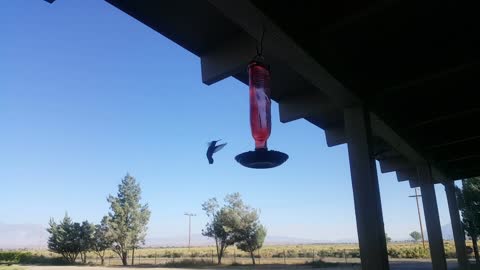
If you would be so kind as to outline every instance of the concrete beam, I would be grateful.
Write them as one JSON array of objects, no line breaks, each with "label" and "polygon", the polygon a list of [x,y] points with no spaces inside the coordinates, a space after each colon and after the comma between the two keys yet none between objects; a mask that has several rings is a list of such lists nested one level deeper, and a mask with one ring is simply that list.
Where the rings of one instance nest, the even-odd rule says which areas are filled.
[{"label": "concrete beam", "polygon": [[419,182],[415,180],[409,180],[409,184],[411,188],[416,188],[420,186]]},{"label": "concrete beam", "polygon": [[248,64],[256,54],[256,46],[257,42],[251,37],[244,33],[237,35],[236,36],[201,56],[201,70],[203,83],[210,85],[226,78],[237,74],[246,70]]},{"label": "concrete beam", "polygon": [[418,172],[418,176],[421,181],[420,185],[422,196],[422,200],[424,208],[424,212],[426,224],[433,270],[447,270],[447,266],[446,259],[439,215],[434,185],[433,175],[429,166],[421,166],[417,168]]},{"label": "concrete beam", "polygon": [[464,270],[469,269],[469,264],[466,251],[465,234],[462,223],[460,219],[458,204],[455,192],[455,185],[453,181],[444,183],[448,204],[448,205],[455,245],[457,258],[459,269]]},{"label": "concrete beam", "polygon": [[382,160],[391,158],[395,158],[399,156],[398,152],[395,150],[391,148],[391,146],[385,143],[382,143],[378,140],[377,139],[374,146],[375,154],[375,158],[378,160]]},{"label": "concrete beam", "polygon": [[[361,105],[361,99],[337,80],[319,63],[266,15],[249,1],[242,1],[206,0],[219,10],[224,15],[241,28],[251,37],[260,37],[265,30],[264,48],[273,56],[299,74],[315,88],[329,98],[334,105],[340,108],[347,108]],[[373,135],[382,138],[403,156],[416,165],[423,164],[427,164],[427,160],[424,158],[404,140],[374,114],[371,114],[372,128]],[[435,179],[443,180],[447,178],[438,170],[433,167],[433,172]],[[327,142],[328,145],[339,145],[339,140],[332,143]]]},{"label": "concrete beam", "polygon": [[418,181],[417,175],[417,171],[414,167],[414,169],[408,169],[400,170],[396,171],[397,179],[400,183],[400,181],[405,181],[409,180],[414,181]]},{"label": "concrete beam", "polygon": [[280,121],[284,123],[308,117],[327,114],[335,109],[331,103],[323,94],[313,91],[314,94],[310,95],[306,95],[283,98],[278,101],[279,105]]},{"label": "concrete beam", "polygon": [[326,138],[327,146],[331,147],[342,144],[347,143],[347,137],[345,133],[345,128],[342,126],[335,126],[324,129]]},{"label": "concrete beam", "polygon": [[228,18],[243,29],[247,33],[253,37],[260,37],[265,29],[264,42],[264,48],[278,59],[287,64],[295,71],[300,74],[316,88],[319,89],[329,97],[333,103],[342,108],[360,103],[360,99],[350,91],[348,90],[338,81],[322,66],[304,50],[287,34],[249,1],[235,0],[237,1],[211,0],[207,0]]},{"label": "concrete beam", "polygon": [[408,144],[392,129],[387,125],[378,117],[375,114],[371,113],[370,117],[371,119],[372,131],[374,135],[379,137],[383,139],[388,143],[403,156],[407,157],[412,163],[416,164],[420,164],[425,163],[425,159],[418,154],[413,147]]},{"label": "concrete beam", "polygon": [[376,168],[376,162],[373,156],[372,137],[371,133],[369,115],[363,108],[357,107],[353,108],[349,108],[345,110],[345,130],[347,134],[348,148],[355,208],[357,228],[359,241],[362,269],[375,270],[388,270],[389,267],[384,226],[380,194]]},{"label": "concrete beam", "polygon": [[414,87],[424,84],[436,79],[451,76],[456,73],[465,71],[473,68],[477,68],[479,64],[477,61],[472,61],[474,62],[465,63],[452,67],[446,69],[441,71],[435,71],[429,74],[427,74],[422,77],[413,79],[414,80],[407,81],[389,88],[384,89],[378,92],[376,96],[385,96],[390,95],[394,92],[405,91],[409,91],[406,89],[415,89]]},{"label": "concrete beam", "polygon": [[391,158],[379,160],[381,171],[383,173],[393,172],[399,170],[411,169],[415,169],[415,166],[413,165],[404,158],[402,157],[394,157],[396,158]]},{"label": "concrete beam", "polygon": [[[423,157],[412,147],[392,129],[387,125],[378,117],[375,114],[371,113],[371,117],[372,131],[374,135],[379,137],[389,144],[401,155],[407,158],[412,165],[419,166],[423,165],[429,162]],[[444,181],[448,179],[445,174],[436,168],[432,166],[432,173],[434,178],[437,182]]]}]

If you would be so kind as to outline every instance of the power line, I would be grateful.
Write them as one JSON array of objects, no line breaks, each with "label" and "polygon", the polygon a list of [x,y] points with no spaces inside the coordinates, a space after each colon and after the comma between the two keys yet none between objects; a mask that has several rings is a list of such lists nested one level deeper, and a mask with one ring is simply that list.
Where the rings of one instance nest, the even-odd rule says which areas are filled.
[{"label": "power line", "polygon": [[196,216],[196,214],[192,213],[185,212],[184,215],[188,216],[189,220],[189,227],[188,242],[188,247],[190,250],[191,242],[191,218],[192,216]]},{"label": "power line", "polygon": [[417,193],[417,188],[415,188],[415,195],[411,195],[408,197],[415,197],[416,199],[417,208],[419,221],[421,233],[423,247],[425,250],[425,242],[423,228],[421,216],[419,204],[419,202],[418,198],[423,196]]}]

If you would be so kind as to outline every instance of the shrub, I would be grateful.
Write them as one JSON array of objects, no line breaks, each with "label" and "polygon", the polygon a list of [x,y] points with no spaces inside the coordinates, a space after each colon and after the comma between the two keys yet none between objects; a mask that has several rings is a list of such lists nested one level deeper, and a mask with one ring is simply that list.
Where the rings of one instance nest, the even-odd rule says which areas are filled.
[{"label": "shrub", "polygon": [[355,250],[350,250],[348,254],[349,254],[349,257],[354,258],[360,258],[360,253],[359,249],[353,249]]},{"label": "shrub", "polygon": [[63,258],[59,257],[46,257],[42,255],[35,255],[29,252],[13,251],[5,252],[0,250],[0,262],[12,263],[19,264],[37,264],[60,265],[65,265],[67,262]]},{"label": "shrub", "polygon": [[19,263],[20,257],[24,256],[31,253],[20,252],[16,251],[4,251],[0,252],[0,262],[11,263]]},{"label": "shrub", "polygon": [[205,260],[195,260],[186,259],[182,260],[174,262],[169,262],[165,263],[165,266],[168,267],[176,267],[181,268],[190,267],[209,266],[213,265],[212,264],[211,261]]},{"label": "shrub", "polygon": [[325,268],[336,267],[340,264],[336,263],[332,263],[326,262],[320,259],[321,260],[309,261],[305,262],[305,266],[306,265],[312,266],[312,268]]},{"label": "shrub", "polygon": [[180,258],[184,255],[183,252],[173,252],[172,255],[173,258]]},{"label": "shrub", "polygon": [[425,258],[429,258],[429,250],[427,249],[423,249],[423,247],[418,246],[416,247],[394,247],[388,248],[388,255],[392,258],[401,258],[414,259]]}]

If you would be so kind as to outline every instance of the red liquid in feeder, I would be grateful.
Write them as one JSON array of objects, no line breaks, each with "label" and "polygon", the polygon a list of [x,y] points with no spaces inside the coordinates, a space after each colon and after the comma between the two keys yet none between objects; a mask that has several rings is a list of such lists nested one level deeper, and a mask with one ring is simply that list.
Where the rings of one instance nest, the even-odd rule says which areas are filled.
[{"label": "red liquid in feeder", "polygon": [[252,135],[255,140],[255,149],[267,149],[267,144],[266,144],[271,132],[271,111],[270,88],[270,73],[268,69],[261,65],[255,62],[254,62],[249,65],[249,83],[250,105],[250,120]]}]

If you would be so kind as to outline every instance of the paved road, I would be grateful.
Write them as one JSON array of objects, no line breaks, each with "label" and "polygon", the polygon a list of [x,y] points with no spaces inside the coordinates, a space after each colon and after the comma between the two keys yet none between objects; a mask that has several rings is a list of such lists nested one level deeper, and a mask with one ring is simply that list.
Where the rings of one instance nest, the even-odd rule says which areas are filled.
[{"label": "paved road", "polygon": [[[140,270],[150,270],[154,269],[165,270],[198,270],[200,269],[180,268],[163,268],[143,267],[145,268],[137,267],[100,267],[78,266],[23,266],[27,269],[36,270],[108,270],[117,269]],[[390,263],[390,270],[428,270],[432,269],[430,262],[405,262],[395,261]],[[274,266],[266,266],[266,265],[255,268],[261,270],[265,269],[278,270],[291,270],[295,269],[302,270],[310,270],[313,268],[306,266],[293,266],[295,265],[287,266],[280,265]],[[322,268],[322,270],[359,270],[361,266],[357,265],[349,266],[345,266],[333,268]],[[244,267],[238,267],[216,268],[202,268],[201,270],[246,270],[251,269],[251,267]],[[457,266],[455,262],[449,262],[448,270],[455,270]]]},{"label": "paved road", "polygon": [[[414,270],[431,270],[432,266],[430,262],[390,262],[390,269],[393,270],[405,270],[409,269]],[[457,263],[455,262],[450,262],[449,260],[448,265],[448,270],[456,270],[457,268]]]}]

